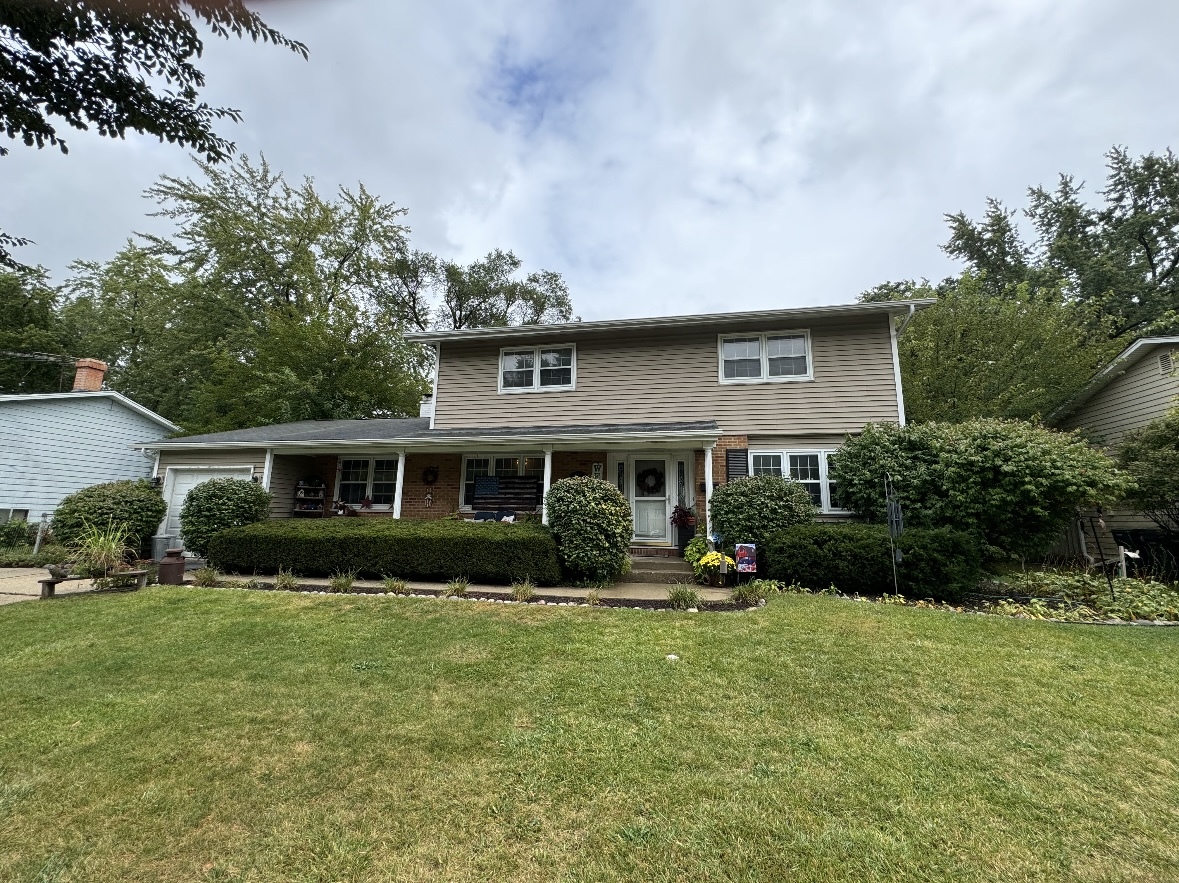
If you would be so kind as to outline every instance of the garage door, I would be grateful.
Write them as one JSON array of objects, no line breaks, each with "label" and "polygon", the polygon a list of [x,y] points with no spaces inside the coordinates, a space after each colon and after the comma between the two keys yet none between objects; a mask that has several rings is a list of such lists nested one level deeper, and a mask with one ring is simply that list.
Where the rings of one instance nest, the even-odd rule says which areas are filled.
[{"label": "garage door", "polygon": [[168,471],[168,485],[166,489],[168,508],[163,535],[174,537],[179,536],[180,530],[179,516],[185,497],[194,487],[208,480],[223,478],[250,479],[254,468],[248,466],[241,467],[197,468],[172,467]]}]

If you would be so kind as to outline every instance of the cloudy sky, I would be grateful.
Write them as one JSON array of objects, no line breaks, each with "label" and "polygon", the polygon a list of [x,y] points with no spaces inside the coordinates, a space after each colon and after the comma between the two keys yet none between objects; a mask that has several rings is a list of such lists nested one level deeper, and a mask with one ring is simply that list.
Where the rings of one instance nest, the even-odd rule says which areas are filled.
[{"label": "cloudy sky", "polygon": [[[949,275],[956,267],[940,252],[946,212],[981,213],[988,195],[1020,206],[1028,184],[1051,184],[1062,170],[1099,185],[1105,151],[1116,142],[1140,155],[1176,144],[1179,5],[1169,0],[927,0],[920,2],[733,0],[395,2],[391,0],[289,1],[261,5],[267,22],[310,46],[310,61],[266,45],[211,40],[205,53],[206,101],[241,108],[246,121],[221,127],[243,152],[262,153],[291,179],[311,175],[323,191],[360,183],[408,209],[414,246],[466,261],[497,247],[514,249],[529,269],[557,269],[570,283],[576,311],[588,319],[845,302],[884,280]],[[71,154],[13,146],[0,165],[0,228],[36,239],[20,258],[46,265],[60,281],[71,259],[108,259],[133,232],[160,229],[141,193],[161,174],[190,174],[185,152],[136,135],[121,143],[67,130]]]}]

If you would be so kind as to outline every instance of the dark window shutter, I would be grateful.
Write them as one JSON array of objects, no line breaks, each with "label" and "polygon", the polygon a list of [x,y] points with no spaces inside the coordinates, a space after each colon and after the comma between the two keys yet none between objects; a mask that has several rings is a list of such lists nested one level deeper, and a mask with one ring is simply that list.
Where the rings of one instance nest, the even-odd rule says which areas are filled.
[{"label": "dark window shutter", "polygon": [[730,482],[738,478],[749,476],[749,462],[748,449],[728,449],[726,452],[726,482]]}]

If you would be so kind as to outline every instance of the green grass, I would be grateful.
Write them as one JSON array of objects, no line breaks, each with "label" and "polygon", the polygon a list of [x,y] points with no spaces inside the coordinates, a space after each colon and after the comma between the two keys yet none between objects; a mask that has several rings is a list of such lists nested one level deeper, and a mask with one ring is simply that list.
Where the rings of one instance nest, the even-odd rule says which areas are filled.
[{"label": "green grass", "polygon": [[153,587],[139,592],[15,604],[0,608],[0,875],[3,881],[707,880],[712,881],[1149,881],[1179,878],[1179,630],[1064,625],[934,612],[805,596],[778,597],[756,614],[689,614]]}]

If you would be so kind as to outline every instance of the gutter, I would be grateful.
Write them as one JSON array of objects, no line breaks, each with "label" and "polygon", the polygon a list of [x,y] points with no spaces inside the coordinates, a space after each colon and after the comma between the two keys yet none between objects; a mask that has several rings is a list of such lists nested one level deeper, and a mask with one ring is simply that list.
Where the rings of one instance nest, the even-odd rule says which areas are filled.
[{"label": "gutter", "polygon": [[914,316],[917,308],[917,303],[910,303],[908,306],[908,311],[897,330],[896,331],[896,338],[900,338],[903,334],[907,326]]}]

